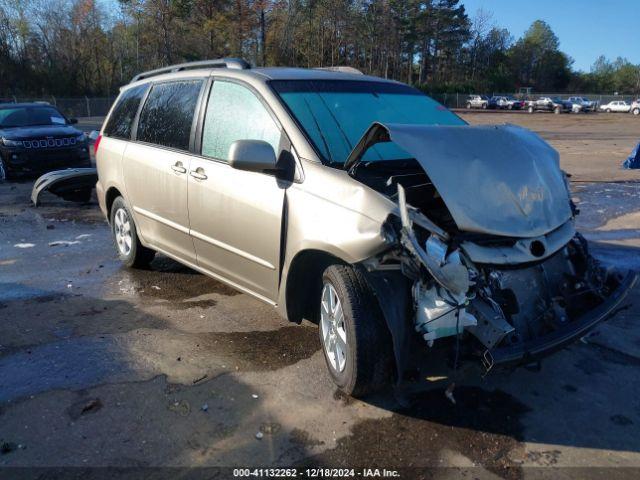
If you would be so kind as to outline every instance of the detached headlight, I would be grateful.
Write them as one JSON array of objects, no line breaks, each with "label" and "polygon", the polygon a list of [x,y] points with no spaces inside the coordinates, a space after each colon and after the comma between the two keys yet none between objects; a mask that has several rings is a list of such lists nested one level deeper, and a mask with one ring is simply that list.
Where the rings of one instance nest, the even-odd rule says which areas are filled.
[{"label": "detached headlight", "polygon": [[84,143],[87,139],[86,135],[85,133],[81,133],[83,134],[79,135],[75,138],[77,144],[78,143]]},{"label": "detached headlight", "polygon": [[23,145],[23,142],[21,141],[14,140],[3,138],[2,139],[2,144],[9,147],[19,147]]}]

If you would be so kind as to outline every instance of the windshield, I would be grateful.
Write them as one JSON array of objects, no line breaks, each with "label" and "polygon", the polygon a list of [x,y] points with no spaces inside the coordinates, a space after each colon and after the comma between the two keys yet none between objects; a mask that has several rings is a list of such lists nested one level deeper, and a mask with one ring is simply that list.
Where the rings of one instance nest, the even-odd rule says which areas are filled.
[{"label": "windshield", "polygon": [[18,106],[14,107],[0,108],[0,128],[37,126],[44,125],[65,125],[67,122],[64,116],[55,108],[48,106]]},{"label": "windshield", "polygon": [[[431,125],[465,125],[464,121],[441,105],[417,90],[405,85],[385,82],[293,80],[291,81],[270,81],[272,86],[284,102],[307,135],[324,161],[334,164],[343,164],[351,151],[367,130],[374,122]],[[369,149],[363,157],[364,161],[406,159],[412,157],[391,142],[379,144]]]}]

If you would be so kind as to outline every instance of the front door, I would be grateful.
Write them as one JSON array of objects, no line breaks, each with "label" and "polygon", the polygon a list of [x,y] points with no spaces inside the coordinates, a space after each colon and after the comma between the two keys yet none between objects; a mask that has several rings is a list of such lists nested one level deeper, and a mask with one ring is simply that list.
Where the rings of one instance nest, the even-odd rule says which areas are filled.
[{"label": "front door", "polygon": [[189,151],[194,115],[203,80],[195,79],[160,83],[153,85],[140,114],[135,141],[127,145],[123,158],[125,187],[140,235],[148,245],[175,257],[195,264],[195,251],[189,232],[189,221],[187,197],[187,181],[191,157]]},{"label": "front door", "polygon": [[240,288],[268,301],[275,301],[277,296],[281,241],[282,217],[285,187],[274,175],[236,170],[227,163],[229,147],[235,140],[254,139],[268,141],[278,154],[282,131],[269,111],[256,94],[246,86],[230,81],[216,80],[211,88],[202,130],[202,156],[192,158],[188,178],[188,198],[191,232],[197,256],[198,265]]}]

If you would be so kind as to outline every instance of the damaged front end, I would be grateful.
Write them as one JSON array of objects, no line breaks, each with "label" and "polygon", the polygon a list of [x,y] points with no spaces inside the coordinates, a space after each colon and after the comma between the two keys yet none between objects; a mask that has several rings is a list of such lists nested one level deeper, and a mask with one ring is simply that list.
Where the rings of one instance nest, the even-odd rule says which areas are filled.
[{"label": "damaged front end", "polygon": [[[535,135],[517,127],[423,127],[376,124],[369,130],[348,161],[350,174],[396,201],[399,209],[383,225],[383,235],[391,248],[382,255],[364,263],[370,273],[399,270],[411,286],[411,326],[430,347],[443,341],[455,349],[455,358],[476,358],[489,370],[496,364],[527,364],[583,336],[591,328],[614,312],[636,281],[636,273],[625,274],[605,268],[589,255],[586,241],[574,229],[574,216],[577,212],[569,197],[565,178],[559,167],[555,151]],[[409,154],[400,164],[406,171],[390,173],[383,163],[360,161],[366,149],[378,143],[394,141]],[[400,375],[406,354],[396,351],[408,342],[397,337],[410,334],[387,306],[381,305],[393,335]],[[491,171],[507,167],[510,163],[511,171]],[[487,177],[495,183],[487,188]],[[495,149],[498,139],[502,148]]]}]

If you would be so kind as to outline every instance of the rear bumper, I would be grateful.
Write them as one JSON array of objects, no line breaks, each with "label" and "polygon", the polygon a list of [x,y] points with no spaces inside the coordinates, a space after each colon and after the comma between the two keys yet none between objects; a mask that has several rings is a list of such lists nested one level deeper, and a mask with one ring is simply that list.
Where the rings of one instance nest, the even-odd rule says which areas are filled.
[{"label": "rear bumper", "polygon": [[521,364],[528,363],[552,353],[575,341],[586,334],[591,329],[614,313],[637,282],[638,277],[635,272],[628,272],[618,287],[605,302],[565,327],[552,333],[515,346],[495,349],[490,352],[490,359],[484,359],[493,365]]}]

